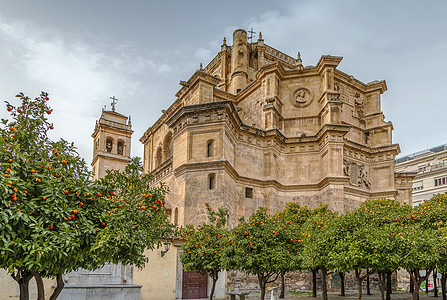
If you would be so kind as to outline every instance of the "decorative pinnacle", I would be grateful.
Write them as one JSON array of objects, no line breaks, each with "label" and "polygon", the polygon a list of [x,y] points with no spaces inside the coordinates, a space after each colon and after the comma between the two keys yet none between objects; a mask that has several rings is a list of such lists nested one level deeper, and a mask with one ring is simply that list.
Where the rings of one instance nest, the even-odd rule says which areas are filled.
[{"label": "decorative pinnacle", "polygon": [[224,37],[223,40],[223,45],[226,45],[226,37]]},{"label": "decorative pinnacle", "polygon": [[201,62],[200,65],[199,70],[203,70],[203,66]]},{"label": "decorative pinnacle", "polygon": [[259,40],[262,40],[263,39],[261,30],[259,33]]},{"label": "decorative pinnacle", "polygon": [[303,71],[303,68],[301,56],[300,52],[298,52],[297,59],[297,67],[299,71]]}]

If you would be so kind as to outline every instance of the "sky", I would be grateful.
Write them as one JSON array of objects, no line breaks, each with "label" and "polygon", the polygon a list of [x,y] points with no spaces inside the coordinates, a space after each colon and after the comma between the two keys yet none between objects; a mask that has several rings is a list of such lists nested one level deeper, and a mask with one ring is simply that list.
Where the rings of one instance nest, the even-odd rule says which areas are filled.
[{"label": "sky", "polygon": [[[365,83],[376,80],[386,80],[388,89],[382,96],[382,108],[386,120],[394,124],[393,142],[400,144],[401,156],[446,143],[445,123],[447,108],[447,101],[444,90],[447,86],[447,17],[447,1],[376,0],[372,1],[344,0],[319,0],[219,1],[205,0],[175,1],[59,0],[0,0],[0,100],[15,103],[14,96],[21,91],[34,99],[43,91],[50,93],[50,104],[54,110],[50,119],[55,128],[52,132],[53,139],[63,138],[75,144],[80,154],[89,164],[92,160],[92,141],[91,134],[104,106],[110,111],[110,97],[115,96],[118,100],[116,111],[131,117],[134,133],[132,139],[132,155],[142,156],[143,147],[138,138],[161,116],[161,110],[168,108],[175,99],[175,93],[180,89],[179,81],[188,79],[199,67],[201,62],[205,67],[219,51],[224,36],[231,45],[233,31],[240,28],[262,33],[265,43],[293,57],[300,51],[304,65],[315,65],[321,56],[329,54],[344,57],[338,68]],[[0,105],[0,117],[6,117],[6,110]]]}]

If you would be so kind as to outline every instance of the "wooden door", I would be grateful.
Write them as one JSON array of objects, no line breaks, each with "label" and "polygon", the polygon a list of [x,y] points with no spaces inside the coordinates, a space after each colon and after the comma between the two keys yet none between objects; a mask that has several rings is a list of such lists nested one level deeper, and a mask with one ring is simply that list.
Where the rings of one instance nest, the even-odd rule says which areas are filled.
[{"label": "wooden door", "polygon": [[195,271],[187,271],[189,272],[183,270],[182,291],[182,299],[194,299],[207,298],[207,276],[203,276]]}]

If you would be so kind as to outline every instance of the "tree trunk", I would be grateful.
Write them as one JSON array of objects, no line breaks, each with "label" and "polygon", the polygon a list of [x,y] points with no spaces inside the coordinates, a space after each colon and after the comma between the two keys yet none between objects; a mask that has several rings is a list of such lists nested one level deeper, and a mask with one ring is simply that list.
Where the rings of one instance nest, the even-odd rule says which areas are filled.
[{"label": "tree trunk", "polygon": [[31,272],[26,270],[17,270],[17,272],[12,273],[11,276],[15,281],[19,284],[20,300],[29,300],[29,282],[32,278],[33,276]]},{"label": "tree trunk", "polygon": [[442,296],[443,300],[447,300],[446,285],[446,275],[443,271],[441,279],[441,284]]},{"label": "tree trunk", "polygon": [[437,278],[437,270],[434,270],[433,273],[433,281],[434,281],[433,285],[434,293],[434,297],[438,297],[438,293]]},{"label": "tree trunk", "polygon": [[429,281],[428,270],[426,270],[425,283],[426,283],[425,286],[425,293],[428,293],[429,291]]},{"label": "tree trunk", "polygon": [[285,298],[285,273],[287,272],[283,271],[282,271],[280,275],[281,277],[281,291],[279,297],[280,298]]},{"label": "tree trunk", "polygon": [[37,296],[37,300],[45,300],[45,293],[43,281],[41,276],[39,272],[32,272],[32,273],[34,277],[36,282],[38,295]]},{"label": "tree trunk", "polygon": [[412,294],[412,300],[419,300],[419,292],[420,284],[422,283],[423,279],[421,279],[420,274],[418,269],[414,269],[416,270],[407,270],[409,273],[412,280],[414,284],[414,290]]},{"label": "tree trunk", "polygon": [[212,274],[212,281],[213,279],[211,291],[209,296],[209,300],[213,300],[213,298],[215,290],[215,286],[218,279],[218,273],[217,271],[213,271]]},{"label": "tree trunk", "polygon": [[316,275],[318,270],[312,270],[312,297],[317,297],[317,286]]},{"label": "tree trunk", "polygon": [[49,300],[56,300],[59,295],[64,287],[64,282],[62,278],[62,274],[58,274],[56,277],[56,280],[57,284],[55,289]]},{"label": "tree trunk", "polygon": [[414,290],[412,296],[412,300],[419,300],[419,292],[420,284],[416,283],[414,285]]},{"label": "tree trunk", "polygon": [[265,296],[265,292],[266,282],[264,279],[261,279],[259,283],[260,285],[260,300],[264,300]]},{"label": "tree trunk", "polygon": [[361,274],[360,275],[361,270],[360,269],[360,273],[358,269],[355,269],[355,274],[357,282],[358,287],[358,291],[357,300],[361,300],[362,298],[362,277],[360,276]]},{"label": "tree trunk", "polygon": [[345,276],[344,272],[339,272],[341,287],[341,291],[340,296],[345,296]]},{"label": "tree trunk", "polygon": [[385,281],[385,273],[381,271],[378,271],[378,283],[380,294],[380,298],[381,300],[385,300]]},{"label": "tree trunk", "polygon": [[322,273],[322,292],[323,300],[327,300],[328,299],[327,292],[327,282],[326,278],[327,274],[327,270],[324,268],[321,269]]},{"label": "tree trunk", "polygon": [[[370,280],[369,275],[366,279],[366,287],[367,293],[365,294],[370,295],[371,295],[370,286]],[[367,274],[369,271],[368,267],[366,270]]]},{"label": "tree trunk", "polygon": [[391,300],[392,286],[391,277],[392,273],[391,271],[387,271],[386,274],[386,300]]},{"label": "tree trunk", "polygon": [[409,292],[412,294],[414,291],[414,282],[412,277],[410,275],[410,283]]}]

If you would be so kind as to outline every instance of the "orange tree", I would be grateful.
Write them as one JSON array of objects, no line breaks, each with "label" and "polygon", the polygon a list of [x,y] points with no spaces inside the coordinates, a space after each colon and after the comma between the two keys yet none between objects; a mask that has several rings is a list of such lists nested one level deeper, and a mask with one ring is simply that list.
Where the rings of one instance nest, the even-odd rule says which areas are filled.
[{"label": "orange tree", "polygon": [[294,242],[291,241],[288,234],[280,222],[277,222],[279,217],[269,215],[265,208],[260,208],[248,219],[243,218],[239,219],[239,224],[231,230],[224,251],[224,264],[226,269],[238,270],[246,272],[257,276],[260,289],[260,299],[264,299],[266,284],[275,281],[282,270],[286,270],[291,258],[291,253]]},{"label": "orange tree", "polygon": [[282,227],[283,232],[286,239],[290,240],[291,244],[287,245],[289,252],[289,264],[284,266],[284,268],[281,272],[281,291],[280,298],[284,298],[285,290],[285,273],[291,271],[302,270],[302,257],[301,253],[303,246],[302,239],[299,235],[301,232],[301,228],[311,214],[311,210],[305,206],[301,206],[295,202],[288,202],[286,206],[285,210],[281,212],[277,212],[274,216],[277,225]]},{"label": "orange tree", "polygon": [[[408,256],[403,260],[402,267],[408,271],[414,284],[413,299],[418,299],[419,288],[422,282],[426,280],[432,271],[437,267],[443,274],[446,269],[446,250],[447,246],[445,228],[447,220],[447,203],[446,194],[433,196],[430,200],[415,208],[409,217],[413,221],[412,226],[408,226],[404,233],[407,238],[401,246]],[[426,276],[421,276],[419,270],[426,270]],[[443,297],[445,297],[445,281],[444,282]]]},{"label": "orange tree", "polygon": [[[358,209],[343,216],[340,220],[340,226],[341,239],[339,240],[335,251],[331,251],[329,256],[333,263],[336,270],[344,272],[354,270],[358,287],[358,299],[362,299],[362,281],[376,271],[379,276],[379,287],[381,294],[381,298],[384,299],[385,282],[386,274],[399,268],[402,255],[400,251],[399,245],[402,229],[402,225],[407,226],[408,221],[407,217],[411,207],[405,205],[401,205],[398,201],[386,199],[377,199],[375,200],[367,200]],[[362,273],[362,269],[368,269],[370,271]]]},{"label": "orange tree", "polygon": [[335,247],[337,243],[337,239],[340,237],[337,233],[337,226],[338,214],[328,209],[327,205],[321,205],[312,211],[312,215],[307,219],[302,228],[301,238],[304,243],[302,252],[303,260],[303,268],[314,272],[320,270],[322,271],[322,293],[323,299],[327,299],[327,291],[326,278],[328,274],[328,271],[332,269],[332,264],[328,255]]},{"label": "orange tree", "polygon": [[[0,195],[0,267],[5,268],[18,283],[20,288],[20,299],[28,299],[28,284],[31,278],[36,277],[39,299],[43,299],[44,292],[41,277],[56,277],[58,285],[50,299],[56,299],[63,287],[62,274],[78,268],[95,269],[110,261],[117,262],[142,264],[141,254],[132,259],[131,255],[142,252],[142,245],[134,245],[130,236],[116,247],[117,233],[111,226],[120,215],[117,202],[113,202],[117,197],[113,180],[109,178],[100,182],[92,182],[85,163],[78,155],[73,145],[63,140],[54,142],[46,134],[54,127],[47,120],[52,111],[47,102],[49,99],[45,92],[33,100],[21,94],[17,95],[21,104],[14,106],[6,101],[6,106],[11,115],[10,119],[2,119],[2,126],[0,130],[0,158],[2,173],[0,184],[2,191]],[[122,211],[127,222],[138,224],[150,218],[142,214],[135,214],[133,210]],[[134,204],[134,200],[124,198],[127,206]],[[156,190],[155,194],[161,194],[162,190]],[[130,231],[124,231],[122,235],[128,235]],[[154,201],[154,195],[149,200]]]},{"label": "orange tree", "polygon": [[164,197],[167,191],[164,185],[156,186],[151,186],[151,174],[142,174],[142,164],[140,158],[134,157],[123,172],[116,170],[108,171],[106,176],[99,181],[102,186],[113,187],[113,195],[106,195],[107,201],[107,207],[105,211],[107,219],[98,232],[93,254],[102,259],[101,263],[110,262],[114,263],[131,264],[141,267],[149,260],[143,253],[145,249],[152,249],[161,245],[160,240],[173,235],[173,226],[169,222],[164,206]]},{"label": "orange tree", "polygon": [[440,258],[436,266],[436,270],[442,273],[441,284],[442,295],[444,300],[447,299],[446,290],[447,264],[447,250],[446,252],[447,244],[447,193],[442,194],[438,194],[433,196],[430,200],[425,202],[421,207],[414,211],[413,215],[418,217],[418,220],[422,222],[422,226],[437,230],[439,234],[441,241],[442,250],[440,250]]},{"label": "orange tree", "polygon": [[187,271],[195,270],[204,275],[210,276],[213,281],[209,299],[212,300],[219,272],[224,270],[222,258],[222,253],[225,245],[228,232],[225,226],[228,213],[227,209],[219,208],[216,213],[206,202],[206,207],[209,223],[205,223],[196,227],[192,225],[188,225],[180,230],[180,239],[186,241],[182,246],[182,252],[180,258],[184,268]]}]

